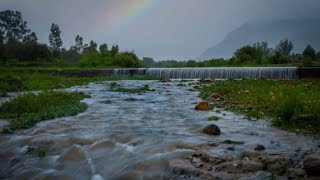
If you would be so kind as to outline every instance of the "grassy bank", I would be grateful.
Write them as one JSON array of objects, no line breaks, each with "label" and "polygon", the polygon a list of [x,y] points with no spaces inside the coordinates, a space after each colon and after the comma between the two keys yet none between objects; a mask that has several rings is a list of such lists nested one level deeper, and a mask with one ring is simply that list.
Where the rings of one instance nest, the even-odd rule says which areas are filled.
[{"label": "grassy bank", "polygon": [[79,102],[87,96],[83,94],[74,92],[73,93],[65,92],[43,92],[37,95],[30,93],[22,95],[10,101],[5,103],[0,106],[0,118],[9,119],[9,125],[5,129],[6,132],[10,132],[17,129],[25,129],[31,127],[38,122],[44,120],[52,119],[60,117],[68,116],[72,116],[77,114],[86,110],[87,106],[86,104]]},{"label": "grassy bank", "polygon": [[134,77],[90,77],[84,78],[68,77],[59,75],[50,75],[36,72],[32,73],[18,72],[11,73],[13,72],[3,72],[0,76],[0,96],[5,94],[6,92],[19,91],[42,90],[48,90],[53,89],[66,88],[79,85],[83,85],[92,82],[106,81],[121,80],[145,80],[160,79],[158,78]]},{"label": "grassy bank", "polygon": [[216,81],[212,84],[206,85],[202,88],[200,94],[201,98],[208,100],[213,107],[223,107],[236,112],[243,114],[252,119],[257,119],[267,117],[271,117],[273,125],[286,129],[296,131],[302,131],[315,133],[319,133],[320,127],[320,81],[316,80],[294,80],[290,81],[258,80],[243,80],[239,81],[233,80],[227,81]]}]

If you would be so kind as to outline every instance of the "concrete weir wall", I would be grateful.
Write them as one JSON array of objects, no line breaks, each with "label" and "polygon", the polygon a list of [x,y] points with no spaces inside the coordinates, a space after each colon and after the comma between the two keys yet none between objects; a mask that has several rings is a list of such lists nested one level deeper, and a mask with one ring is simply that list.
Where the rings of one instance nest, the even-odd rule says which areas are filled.
[{"label": "concrete weir wall", "polygon": [[119,69],[99,70],[85,70],[49,71],[50,74],[55,74],[68,76],[73,77],[84,77],[107,76],[128,76],[151,77],[167,78],[176,79],[182,78],[187,79],[204,79],[208,78],[213,79],[240,79],[244,78],[255,79],[259,78],[270,79],[294,79],[315,78],[320,79],[320,67],[218,67],[214,68],[133,68],[129,69],[123,68]]}]

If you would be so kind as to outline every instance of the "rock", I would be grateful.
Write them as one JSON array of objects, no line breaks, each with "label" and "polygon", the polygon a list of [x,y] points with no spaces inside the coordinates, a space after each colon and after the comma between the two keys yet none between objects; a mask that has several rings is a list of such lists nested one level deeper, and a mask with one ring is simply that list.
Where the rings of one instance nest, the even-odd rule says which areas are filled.
[{"label": "rock", "polygon": [[254,149],[254,150],[259,151],[264,151],[265,149],[266,148],[262,145],[257,145]]},{"label": "rock", "polygon": [[208,102],[198,102],[196,106],[195,105],[195,110],[209,111],[207,110],[209,110],[209,106]]},{"label": "rock", "polygon": [[255,159],[264,154],[260,153],[262,152],[250,151],[245,151],[241,153],[241,158],[246,158],[246,157],[250,159],[251,160]]},{"label": "rock", "polygon": [[258,158],[260,162],[262,162],[264,165],[264,170],[269,171],[267,172],[272,172],[283,173],[287,171],[289,164],[289,159],[287,157],[279,155],[263,155]]},{"label": "rock", "polygon": [[213,93],[209,96],[214,99],[218,99],[220,96],[221,95],[217,93]]},{"label": "rock", "polygon": [[303,163],[304,167],[306,171],[309,176],[320,176],[320,158],[318,157],[309,157],[305,159]]},{"label": "rock", "polygon": [[235,151],[235,146],[230,146],[226,148],[227,150],[231,151]]},{"label": "rock", "polygon": [[221,142],[223,144],[227,144],[240,145],[244,144],[244,141],[234,141],[230,140],[226,140]]},{"label": "rock", "polygon": [[181,175],[186,174],[190,175],[199,176],[200,172],[187,160],[179,159],[174,159],[169,161],[169,166],[172,171],[177,174]]},{"label": "rock", "polygon": [[160,80],[158,81],[160,82],[173,82],[168,78],[164,78]]},{"label": "rock", "polygon": [[217,166],[216,170],[230,173],[244,173],[255,172],[263,170],[263,164],[259,162],[239,161],[233,161],[231,162],[227,162]]},{"label": "rock", "polygon": [[220,135],[221,132],[219,127],[217,125],[213,124],[207,126],[203,129],[203,133],[211,135]]},{"label": "rock", "polygon": [[264,166],[263,164],[259,162],[245,161],[241,161],[241,165],[240,168],[243,173],[254,172],[260,171],[263,170]]},{"label": "rock", "polygon": [[294,168],[289,168],[288,171],[288,178],[291,179],[304,179],[304,178],[306,175],[306,171],[304,169]]},{"label": "rock", "polygon": [[299,115],[297,118],[297,121],[303,124],[308,124],[312,125],[316,123],[317,123],[315,115],[311,114],[301,114],[303,115]]}]

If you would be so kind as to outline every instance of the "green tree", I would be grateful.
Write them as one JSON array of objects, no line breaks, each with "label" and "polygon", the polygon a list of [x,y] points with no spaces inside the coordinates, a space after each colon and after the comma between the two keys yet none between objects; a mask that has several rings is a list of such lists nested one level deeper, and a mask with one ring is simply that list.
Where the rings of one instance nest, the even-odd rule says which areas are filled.
[{"label": "green tree", "polygon": [[118,54],[114,57],[114,60],[113,65],[119,67],[129,68],[133,68],[142,67],[142,63],[134,52],[122,52]]},{"label": "green tree", "polygon": [[119,54],[119,46],[117,45],[113,45],[110,51],[111,56],[117,56],[115,55]]},{"label": "green tree", "polygon": [[262,53],[257,48],[247,45],[249,46],[245,46],[237,50],[234,55],[234,58],[233,58],[235,62],[233,63],[240,63],[240,64],[249,62],[258,63],[258,64],[261,63]]},{"label": "green tree", "polygon": [[23,38],[23,43],[25,43],[36,44],[38,40],[38,39],[35,33],[33,32],[27,35]]},{"label": "green tree", "polygon": [[313,48],[309,45],[306,45],[308,46],[304,49],[303,53],[303,57],[305,58],[309,58],[313,60],[315,59],[316,55],[315,49]]},{"label": "green tree", "polygon": [[143,60],[142,60],[144,64],[148,67],[155,67],[155,62],[153,58],[149,57],[143,57]]},{"label": "green tree", "polygon": [[58,53],[56,52],[60,52],[60,50],[63,44],[61,37],[61,32],[59,26],[56,24],[52,23],[51,27],[50,32],[49,38],[50,46],[53,52]]},{"label": "green tree", "polygon": [[277,51],[283,54],[284,55],[289,56],[291,52],[293,49],[293,43],[287,39],[283,39],[285,40],[281,40],[279,44],[277,45],[276,50]]},{"label": "green tree", "polygon": [[253,46],[258,50],[265,56],[269,56],[271,54],[272,50],[271,47],[270,49],[267,42],[257,42],[256,44],[255,42]]},{"label": "green tree", "polygon": [[79,35],[77,35],[75,39],[75,49],[78,53],[82,53],[84,49],[83,38]]},{"label": "green tree", "polygon": [[103,57],[108,56],[108,47],[106,43],[102,44],[99,46],[99,51],[101,55],[101,56],[105,56]]},{"label": "green tree", "polygon": [[85,52],[88,53],[98,53],[97,48],[98,44],[97,46],[97,43],[92,40],[89,42],[89,46],[86,47]]},{"label": "green tree", "polygon": [[2,38],[4,42],[7,42],[8,41],[10,37],[20,41],[21,40],[23,39],[25,35],[27,35],[30,31],[27,26],[27,22],[23,20],[21,12],[17,11],[6,10],[0,12],[0,31],[2,35],[1,40]]}]

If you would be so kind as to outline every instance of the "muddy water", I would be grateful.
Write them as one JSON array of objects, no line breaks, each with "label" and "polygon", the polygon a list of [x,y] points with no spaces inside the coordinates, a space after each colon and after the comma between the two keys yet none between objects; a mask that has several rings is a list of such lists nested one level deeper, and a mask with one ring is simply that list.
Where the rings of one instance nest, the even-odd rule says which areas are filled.
[{"label": "muddy water", "polygon": [[[228,111],[214,112],[195,111],[194,106],[198,100],[196,92],[190,91],[191,85],[183,86],[178,86],[179,82],[161,83],[157,81],[119,81],[118,83],[126,87],[139,87],[147,84],[156,91],[143,94],[126,94],[108,91],[109,83],[93,83],[86,86],[71,88],[66,91],[79,91],[92,95],[83,101],[89,106],[87,111],[76,116],[56,119],[39,123],[31,129],[18,131],[11,135],[0,135],[0,179],[44,179],[48,178],[57,179],[163,179],[176,177],[168,166],[170,160],[178,158],[185,158],[199,151],[205,150],[215,154],[238,154],[246,150],[253,150],[258,143],[264,145],[267,153],[279,153],[287,155],[293,160],[301,158],[304,154],[319,152],[318,148],[319,142],[310,137],[300,136],[269,127],[268,121],[249,121]],[[202,133],[202,128],[211,123],[206,119],[212,115],[219,116],[220,120],[214,123],[218,125],[223,133],[219,136],[210,136]],[[232,145],[232,151],[230,151],[230,145],[222,142],[227,140],[238,141]]]}]

